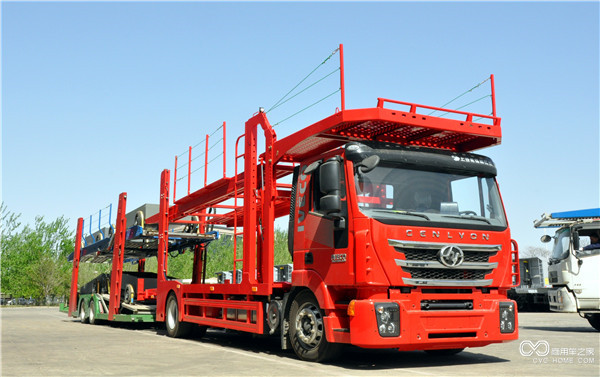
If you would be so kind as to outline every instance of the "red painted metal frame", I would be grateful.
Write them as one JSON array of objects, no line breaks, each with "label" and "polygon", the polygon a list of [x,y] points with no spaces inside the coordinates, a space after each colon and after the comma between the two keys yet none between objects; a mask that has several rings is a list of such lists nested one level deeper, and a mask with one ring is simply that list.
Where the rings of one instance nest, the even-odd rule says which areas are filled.
[{"label": "red painted metal frame", "polygon": [[343,44],[339,44],[340,60],[340,81],[341,103],[341,111],[345,110],[345,90],[344,65]]},{"label": "red painted metal frame", "polygon": [[168,236],[169,214],[169,201],[170,171],[165,169],[161,174],[161,180],[158,224],[159,234],[157,258],[157,284],[167,281],[166,280],[168,265]]},{"label": "red painted metal frame", "polygon": [[83,218],[79,218],[77,223],[77,227],[75,239],[75,245],[73,261],[72,279],[71,280],[70,295],[68,311],[68,316],[70,317],[75,309],[77,305],[77,297],[78,293],[77,289],[78,285],[78,279],[80,259],[80,255],[82,239],[83,227]]},{"label": "red painted metal frame", "polygon": [[126,203],[127,195],[125,192],[120,194],[119,199],[114,239],[113,255],[109,304],[108,321],[113,320],[115,315],[119,313],[122,284],[122,278],[124,255],[124,249],[126,237],[127,222],[126,217]]}]

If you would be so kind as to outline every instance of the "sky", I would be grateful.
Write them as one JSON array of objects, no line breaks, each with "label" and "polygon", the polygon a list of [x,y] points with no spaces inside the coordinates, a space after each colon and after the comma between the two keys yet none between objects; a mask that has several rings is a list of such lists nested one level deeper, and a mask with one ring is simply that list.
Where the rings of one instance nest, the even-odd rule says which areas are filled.
[{"label": "sky", "polygon": [[[120,192],[128,192],[127,209],[158,202],[161,170],[174,168],[174,157],[186,160],[188,147],[199,144],[193,153],[192,171],[201,166],[204,135],[212,133],[208,182],[222,176],[220,125],[227,121],[227,176],[232,176],[235,139],[243,133],[243,123],[262,107],[268,109],[314,69],[319,68],[299,88],[326,76],[339,66],[339,53],[320,65],[340,44],[344,45],[346,108],[375,107],[378,96],[439,107],[494,74],[497,115],[502,118],[502,144],[476,152],[493,158],[498,169],[498,180],[512,233],[522,251],[529,247],[545,247],[538,239],[545,231],[533,229],[533,221],[544,213],[600,207],[599,106],[599,2],[259,2],[92,2],[1,2],[2,200],[10,211],[21,214],[21,222],[32,224],[37,215],[49,221],[65,215],[74,230],[78,216],[86,218],[112,203],[115,207]],[[338,90],[340,77],[335,73],[267,115],[280,138],[334,113],[340,105],[339,92],[286,121],[287,117]],[[465,110],[489,113],[492,107],[488,101],[480,101]],[[203,169],[192,174],[192,190],[202,187]],[[460,100],[477,93],[489,94],[489,80]],[[178,199],[187,188],[186,177],[178,182]],[[460,107],[458,100],[447,107]]]}]

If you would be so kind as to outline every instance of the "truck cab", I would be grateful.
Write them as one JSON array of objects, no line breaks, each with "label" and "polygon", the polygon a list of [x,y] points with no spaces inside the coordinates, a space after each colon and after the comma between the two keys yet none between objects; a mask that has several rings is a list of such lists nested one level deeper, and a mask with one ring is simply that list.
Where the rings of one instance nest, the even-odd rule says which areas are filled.
[{"label": "truck cab", "polygon": [[600,215],[600,209],[581,211],[575,211],[546,215],[536,223],[536,227],[558,227],[553,237],[546,235],[542,237],[542,242],[554,242],[548,268],[549,282],[553,288],[549,293],[550,310],[561,312],[578,312],[587,319],[594,328],[600,330],[600,278],[598,274],[600,270],[600,245],[592,240],[594,236],[597,237],[600,232],[600,219],[594,217],[594,211],[598,212],[596,216]]},{"label": "truck cab", "polygon": [[384,344],[403,350],[459,350],[466,347],[516,339],[516,305],[506,298],[506,289],[517,284],[512,241],[496,179],[496,169],[492,160],[482,155],[416,146],[405,146],[383,142],[367,141],[348,143],[324,156],[306,160],[295,171],[289,234],[294,263],[293,283],[310,286],[313,281],[321,282],[311,288],[326,306],[325,328],[333,328],[326,338],[342,340],[347,333],[349,343],[363,347],[380,347]]}]

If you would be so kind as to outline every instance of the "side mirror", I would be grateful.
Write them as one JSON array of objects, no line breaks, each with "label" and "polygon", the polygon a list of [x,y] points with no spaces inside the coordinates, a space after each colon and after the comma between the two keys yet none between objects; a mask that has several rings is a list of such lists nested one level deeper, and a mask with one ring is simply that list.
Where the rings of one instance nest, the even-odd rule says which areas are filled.
[{"label": "side mirror", "polygon": [[331,160],[322,164],[319,172],[320,192],[325,195],[321,197],[319,204],[322,211],[327,215],[342,211],[341,210],[340,184],[340,163],[336,160]]},{"label": "side mirror", "polygon": [[322,162],[323,161],[319,160],[317,161],[316,161],[307,166],[302,173],[306,175],[312,174],[321,164]]},{"label": "side mirror", "polygon": [[377,155],[372,155],[364,159],[359,163],[356,166],[356,167],[360,173],[367,173],[374,169],[379,163],[381,158]]},{"label": "side mirror", "polygon": [[542,241],[540,242],[546,243],[550,242],[552,239],[552,237],[548,235],[543,235],[540,240]]},{"label": "side mirror", "polygon": [[571,236],[572,238],[573,249],[576,250],[580,249],[579,234],[577,231],[573,231]]}]

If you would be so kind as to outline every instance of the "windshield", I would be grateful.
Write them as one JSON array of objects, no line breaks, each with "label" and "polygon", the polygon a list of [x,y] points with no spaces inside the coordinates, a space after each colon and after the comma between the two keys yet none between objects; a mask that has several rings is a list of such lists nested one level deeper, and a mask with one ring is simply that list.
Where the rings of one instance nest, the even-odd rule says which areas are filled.
[{"label": "windshield", "polygon": [[558,231],[555,236],[555,240],[551,258],[557,260],[563,259],[567,257],[569,252],[570,238],[570,232],[568,228]]},{"label": "windshield", "polygon": [[471,176],[468,172],[452,173],[441,171],[428,171],[409,169],[383,162],[369,172],[355,174],[358,207],[365,215],[386,223],[401,224],[414,221],[442,223],[431,226],[465,227],[474,229],[507,226],[506,220],[496,183],[494,178],[482,176],[474,171]]}]

